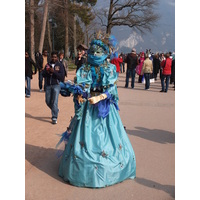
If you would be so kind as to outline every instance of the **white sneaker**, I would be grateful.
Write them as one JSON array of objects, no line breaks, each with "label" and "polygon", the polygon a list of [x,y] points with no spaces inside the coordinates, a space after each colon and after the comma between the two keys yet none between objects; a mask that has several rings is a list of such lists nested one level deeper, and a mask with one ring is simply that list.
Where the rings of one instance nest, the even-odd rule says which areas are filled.
[{"label": "white sneaker", "polygon": [[56,118],[52,118],[52,124],[57,124],[57,119]]}]

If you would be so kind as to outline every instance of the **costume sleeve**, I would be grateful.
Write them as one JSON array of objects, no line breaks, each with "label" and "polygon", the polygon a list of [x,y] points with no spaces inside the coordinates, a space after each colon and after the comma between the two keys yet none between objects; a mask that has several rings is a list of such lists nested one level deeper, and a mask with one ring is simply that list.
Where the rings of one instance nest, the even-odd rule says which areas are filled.
[{"label": "costume sleeve", "polygon": [[76,83],[73,83],[69,81],[65,83],[60,83],[61,89],[60,93],[61,93],[62,96],[70,96],[72,92],[73,95],[73,98],[75,111],[75,115],[77,119],[79,119],[81,118],[84,106],[88,98],[90,92],[90,88],[92,81],[92,77],[90,69],[90,67],[84,65],[77,71],[76,76],[77,79]]},{"label": "costume sleeve", "polygon": [[90,69],[91,68],[85,65],[82,65],[81,69],[80,67],[76,74],[77,80],[77,84],[78,84],[83,86],[85,91],[89,93],[90,93],[90,89],[92,82],[92,74]]},{"label": "costume sleeve", "polygon": [[119,99],[118,97],[117,84],[116,86],[117,80],[116,66],[112,64],[109,63],[108,65],[109,66],[104,69],[104,75],[102,80],[102,84],[104,92],[106,91],[110,93],[116,102],[117,104]]},{"label": "costume sleeve", "polygon": [[103,87],[113,85],[117,80],[116,66],[113,64],[109,63],[107,68],[106,66],[104,70],[104,75],[102,81],[102,85]]}]

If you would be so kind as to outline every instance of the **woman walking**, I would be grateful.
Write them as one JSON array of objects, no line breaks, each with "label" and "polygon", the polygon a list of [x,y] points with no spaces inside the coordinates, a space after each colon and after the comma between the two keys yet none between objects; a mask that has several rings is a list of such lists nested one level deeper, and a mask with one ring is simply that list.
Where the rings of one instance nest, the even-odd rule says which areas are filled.
[{"label": "woman walking", "polygon": [[152,74],[153,70],[153,64],[151,60],[149,58],[148,54],[145,54],[145,58],[146,58],[144,61],[142,70],[141,75],[145,74],[144,75],[145,81],[145,90],[149,90],[150,84],[150,74]]}]

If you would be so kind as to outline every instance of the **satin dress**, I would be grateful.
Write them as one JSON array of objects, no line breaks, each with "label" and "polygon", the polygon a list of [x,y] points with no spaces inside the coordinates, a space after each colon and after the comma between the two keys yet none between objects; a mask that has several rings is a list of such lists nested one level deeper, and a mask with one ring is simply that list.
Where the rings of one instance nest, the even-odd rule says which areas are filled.
[{"label": "satin dress", "polygon": [[[74,96],[75,114],[68,128],[70,135],[61,159],[59,167],[59,176],[71,184],[77,186],[82,187],[101,188],[121,182],[129,178],[134,179],[136,175],[136,160],[134,151],[130,142],[119,115],[118,104],[118,95],[116,83],[117,77],[116,69],[115,65],[105,62],[103,65],[96,67],[85,64],[77,71],[77,84],[82,86],[83,90],[87,95],[83,103],[77,102],[76,94]],[[88,100],[89,97],[97,96],[106,92],[109,97],[95,104],[91,104]]]}]

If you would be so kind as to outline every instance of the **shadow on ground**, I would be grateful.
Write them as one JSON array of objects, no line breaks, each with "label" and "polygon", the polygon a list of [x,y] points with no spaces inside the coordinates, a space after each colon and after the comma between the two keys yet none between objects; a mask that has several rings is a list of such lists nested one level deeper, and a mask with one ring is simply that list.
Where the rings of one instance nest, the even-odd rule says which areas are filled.
[{"label": "shadow on ground", "polygon": [[45,93],[45,91],[43,89],[42,92],[38,89],[33,89],[35,88],[31,89],[31,93],[32,92]]},{"label": "shadow on ground", "polygon": [[[32,145],[28,144],[25,144],[25,159],[34,166],[38,169],[57,180],[69,185],[71,185],[70,184],[66,182],[58,175],[58,170],[60,161],[61,160],[56,157],[57,150],[52,148],[46,148]],[[169,194],[173,197],[175,196],[175,186],[171,185],[163,185],[159,183],[146,179],[140,177],[136,177],[135,180],[137,183],[142,185],[148,187],[159,190],[161,190]],[[25,170],[28,171],[28,169]]]},{"label": "shadow on ground", "polygon": [[[25,113],[25,118],[30,118],[34,119],[45,122],[51,123],[51,118],[49,117],[41,117],[33,116],[27,113]],[[48,119],[48,120],[47,121],[47,119]]]},{"label": "shadow on ground", "polygon": [[[64,182],[62,178],[58,176],[58,170],[60,161],[61,160],[56,157],[57,149],[50,148],[46,148],[32,145],[28,144],[25,144],[25,159],[34,166],[40,170],[44,172],[55,179],[62,182],[67,184],[68,183]],[[28,171],[28,169],[25,170]]]},{"label": "shadow on ground", "polygon": [[175,133],[163,130],[155,129],[149,129],[141,127],[136,127],[135,126],[136,130],[126,130],[127,134],[128,134],[143,138],[144,139],[163,144],[171,143],[175,143]]},{"label": "shadow on ground", "polygon": [[138,183],[147,187],[153,188],[159,190],[161,190],[169,194],[170,194],[171,197],[175,198],[175,186],[173,185],[163,185],[159,183],[155,182],[151,180],[145,179],[140,177],[136,177],[135,180]]}]

